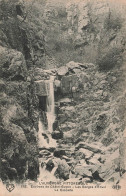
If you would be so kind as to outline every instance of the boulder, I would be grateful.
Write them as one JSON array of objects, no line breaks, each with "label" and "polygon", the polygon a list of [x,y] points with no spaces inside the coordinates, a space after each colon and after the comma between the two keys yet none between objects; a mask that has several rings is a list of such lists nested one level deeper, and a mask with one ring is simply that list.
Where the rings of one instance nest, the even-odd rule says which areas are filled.
[{"label": "boulder", "polygon": [[74,68],[73,71],[76,75],[77,74],[81,72],[81,69],[77,68]]},{"label": "boulder", "polygon": [[76,74],[72,74],[74,75],[63,76],[61,80],[61,92],[64,94],[69,94],[69,96],[73,96],[71,95],[72,91],[72,87],[75,86],[73,87],[78,87],[79,82],[78,81],[78,76]]},{"label": "boulder", "polygon": [[62,160],[58,158],[53,158],[55,159],[51,159],[47,162],[46,167],[46,169],[54,174],[54,176],[58,177],[57,178],[66,180],[69,179],[70,168],[68,164],[67,164],[65,160]]},{"label": "boulder", "polygon": [[80,166],[82,165],[79,166],[78,164],[75,168],[75,174],[80,175],[84,177],[89,177],[90,176],[91,178],[92,174],[90,170],[90,168],[85,168],[85,166]]},{"label": "boulder", "polygon": [[101,164],[96,157],[92,157],[89,161],[89,164],[99,165],[100,167]]},{"label": "boulder", "polygon": [[54,174],[57,178],[64,179],[65,180],[69,179],[70,172],[70,168],[68,164],[67,164],[65,160],[61,160],[59,159],[57,163],[58,163],[58,165],[57,169]]},{"label": "boulder", "polygon": [[53,159],[51,159],[47,162],[46,166],[46,170],[50,171],[50,173],[55,166],[55,163]]},{"label": "boulder", "polygon": [[66,64],[66,67],[69,69],[79,68],[80,67],[80,63],[72,61],[70,61],[70,62]]},{"label": "boulder", "polygon": [[68,72],[68,67],[64,66],[63,66],[59,68],[57,72],[58,75],[61,76],[65,76]]},{"label": "boulder", "polygon": [[66,154],[65,150],[61,149],[56,149],[54,152],[54,156],[57,157],[62,157],[63,155],[67,155]]},{"label": "boulder", "polygon": [[64,140],[68,140],[68,139],[72,140],[73,138],[73,136],[74,130],[70,130],[66,132],[64,132]]},{"label": "boulder", "polygon": [[50,155],[51,153],[47,150],[41,150],[39,153],[39,157],[45,157]]},{"label": "boulder", "polygon": [[51,133],[53,134],[51,134],[53,139],[62,139],[63,137],[63,132],[58,130],[56,130]]},{"label": "boulder", "polygon": [[93,179],[100,182],[104,182],[105,180],[102,178],[100,176],[98,172],[99,171],[96,171],[93,173],[92,174]]},{"label": "boulder", "polygon": [[88,150],[93,152],[96,153],[102,152],[102,149],[99,147],[94,143],[95,144],[90,144],[83,142],[79,142],[76,146],[76,150],[80,149],[81,148],[88,149]]},{"label": "boulder", "polygon": [[101,178],[105,180],[109,179],[115,172],[115,166],[109,161],[100,167],[99,168],[98,170],[97,170]]},{"label": "boulder", "polygon": [[89,159],[93,156],[93,152],[89,150],[82,148],[80,148],[79,151],[80,152],[84,154],[85,158],[85,159]]}]

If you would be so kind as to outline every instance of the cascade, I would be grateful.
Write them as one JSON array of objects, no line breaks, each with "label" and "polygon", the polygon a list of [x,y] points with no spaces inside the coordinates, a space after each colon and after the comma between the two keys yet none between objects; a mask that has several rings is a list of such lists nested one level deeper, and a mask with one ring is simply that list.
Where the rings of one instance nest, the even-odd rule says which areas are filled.
[{"label": "cascade", "polygon": [[[40,149],[44,149],[55,148],[57,144],[55,140],[52,138],[51,134],[53,130],[53,124],[55,120],[55,110],[54,93],[54,76],[50,76],[50,80],[46,80],[45,82],[46,84],[47,98],[46,102],[47,106],[46,105],[47,110],[46,114],[47,120],[47,125],[48,123],[47,129],[45,126],[42,120],[41,112],[40,111],[39,123],[38,140],[38,144]],[[39,179],[41,179],[52,176],[54,179],[54,176],[43,167],[41,165],[42,162],[46,162],[47,160],[44,158],[39,158]]]},{"label": "cascade", "polygon": [[48,126],[48,130],[51,134],[53,130],[53,124],[55,120],[55,110],[54,95],[54,76],[50,76],[49,85],[49,93],[47,99],[47,116]]}]

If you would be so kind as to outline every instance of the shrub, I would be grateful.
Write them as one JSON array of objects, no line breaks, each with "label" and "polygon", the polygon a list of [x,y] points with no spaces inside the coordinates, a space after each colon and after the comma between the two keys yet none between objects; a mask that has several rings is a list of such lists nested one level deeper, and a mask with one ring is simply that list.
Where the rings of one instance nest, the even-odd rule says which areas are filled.
[{"label": "shrub", "polygon": [[108,50],[108,52],[98,57],[96,62],[97,62],[99,69],[99,70],[104,71],[108,71],[112,69],[116,66],[120,66],[122,63],[122,59],[123,61],[122,56],[122,50],[119,48],[112,48]]},{"label": "shrub", "polygon": [[107,17],[104,23],[104,28],[108,30],[112,29],[115,30],[121,29],[122,25],[122,18],[119,16],[110,15],[112,16],[108,17]]}]

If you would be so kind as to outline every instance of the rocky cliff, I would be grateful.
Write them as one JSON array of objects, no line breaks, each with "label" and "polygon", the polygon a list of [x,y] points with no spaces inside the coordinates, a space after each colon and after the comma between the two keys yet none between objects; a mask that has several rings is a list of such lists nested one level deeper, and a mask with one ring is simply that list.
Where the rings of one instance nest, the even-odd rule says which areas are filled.
[{"label": "rocky cliff", "polygon": [[33,12],[33,20],[31,23],[31,17],[29,9],[32,10],[32,2],[27,3],[22,1],[14,0],[10,1],[6,1],[2,0],[0,3],[0,28],[1,26],[0,35],[0,75],[1,79],[0,82],[1,94],[0,98],[1,110],[1,125],[2,142],[1,146],[2,154],[2,175],[1,173],[2,180],[15,179],[19,180],[28,178],[33,179],[37,179],[38,169],[38,160],[37,156],[38,150],[37,146],[38,116],[38,109],[36,100],[36,96],[34,92],[34,71],[33,73],[34,68],[44,55],[44,43],[43,36],[40,30],[41,30],[39,22],[34,14],[37,12]]},{"label": "rocky cliff", "polygon": [[[46,48],[48,53],[53,55],[53,57],[57,60],[59,67],[62,63],[66,64],[70,61],[84,62],[95,63],[102,69],[109,69],[114,66],[118,66],[122,63],[122,59],[125,58],[125,30],[126,26],[125,21],[125,5],[115,1],[107,2],[109,1],[90,1],[92,0],[84,1],[73,1],[63,2],[59,0],[56,5],[54,1],[50,1],[45,5],[44,14],[44,18],[46,23],[45,28],[46,36]],[[107,58],[111,59],[112,62],[107,62]]]}]

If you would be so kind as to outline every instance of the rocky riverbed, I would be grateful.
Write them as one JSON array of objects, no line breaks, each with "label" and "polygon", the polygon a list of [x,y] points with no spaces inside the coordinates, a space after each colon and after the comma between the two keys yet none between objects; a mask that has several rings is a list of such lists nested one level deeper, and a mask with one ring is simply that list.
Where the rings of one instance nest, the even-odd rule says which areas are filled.
[{"label": "rocky riverbed", "polygon": [[[116,85],[117,78],[113,76],[110,80],[110,74],[97,73],[95,65],[91,64],[83,64],[71,62],[60,69],[47,73],[55,75],[56,79],[54,81],[55,97],[56,103],[55,111],[56,119],[53,125],[52,139],[53,137],[56,141],[57,145],[55,148],[50,147],[41,149],[39,153],[39,157],[44,158],[41,167],[53,174],[58,179],[66,180],[76,178],[90,183],[94,181],[103,182],[109,182],[118,183],[121,177],[125,172],[123,158],[121,153],[123,142],[123,131],[124,125],[120,119],[119,106],[118,104],[125,100],[125,95],[122,96],[118,95],[115,99],[112,95],[110,84]],[[47,84],[42,79],[37,82],[37,94],[40,96],[47,93],[41,91],[41,83],[43,82],[43,86]],[[43,77],[42,71],[40,71],[39,77]],[[77,69],[77,73],[73,70]]]},{"label": "rocky riverbed", "polygon": [[[4,183],[14,181],[18,183],[30,180],[35,181],[41,179],[42,175],[47,179],[52,176],[56,179],[65,181],[71,179],[76,179],[86,182],[107,182],[118,183],[125,173],[125,138],[124,138],[126,118],[125,64],[126,60],[126,41],[125,37],[126,29],[126,8],[121,3],[115,4],[111,2],[95,1],[88,1],[70,2],[60,1],[56,4],[52,1],[44,1],[0,0],[0,67],[0,101],[1,109],[0,113],[1,145],[1,178]],[[49,106],[53,103],[55,111],[50,113]],[[49,88],[53,89],[54,99],[50,96],[51,92]],[[40,123],[45,130],[39,131]],[[50,79],[53,78],[52,86],[50,87]]]}]

